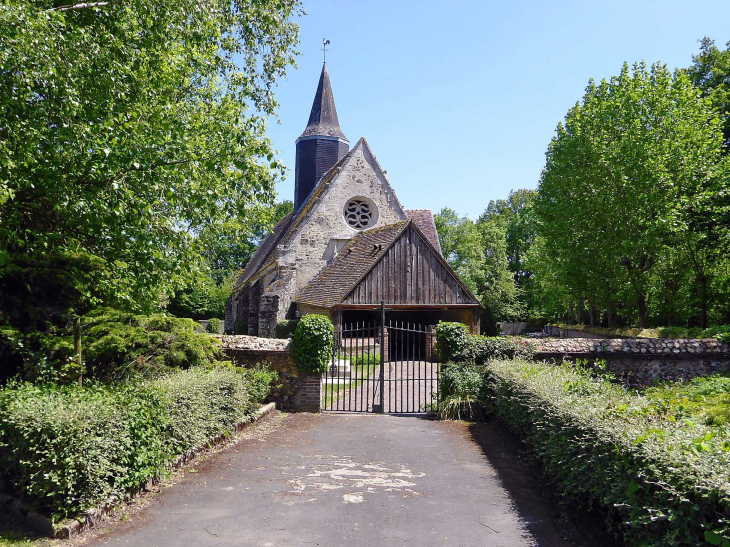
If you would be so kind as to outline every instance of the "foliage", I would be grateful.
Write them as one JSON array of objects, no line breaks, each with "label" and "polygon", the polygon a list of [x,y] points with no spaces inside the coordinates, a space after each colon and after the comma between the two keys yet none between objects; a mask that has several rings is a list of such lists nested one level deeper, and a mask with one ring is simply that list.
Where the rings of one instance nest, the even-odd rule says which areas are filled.
[{"label": "foliage", "polygon": [[524,311],[519,299],[519,291],[509,270],[506,257],[505,230],[503,225],[496,223],[487,223],[475,224],[466,217],[459,217],[453,209],[443,208],[434,218],[438,233],[443,255],[449,264],[489,311],[483,318],[491,324],[484,324],[485,329],[496,332],[496,321],[514,319],[520,316]]},{"label": "foliage", "polygon": [[646,329],[653,314],[669,323],[696,317],[702,326],[707,326],[719,263],[725,261],[727,204],[722,204],[727,190],[727,162],[723,160],[721,123],[708,100],[701,98],[685,73],[671,74],[665,66],[639,63],[630,68],[625,64],[618,76],[596,83],[591,80],[581,101],[571,108],[550,144],[535,206],[541,242],[528,262],[544,279],[544,292],[560,286],[555,294],[564,300],[552,303],[562,312],[578,313],[580,322],[584,322],[583,309],[588,309],[591,324],[596,324],[599,310],[605,310],[610,328],[617,310]]},{"label": "foliage", "polygon": [[243,376],[244,382],[247,386],[252,399],[258,403],[263,403],[268,396],[272,388],[276,386],[279,376],[278,372],[270,369],[266,363],[259,363],[254,366],[246,368],[236,367],[237,372]]},{"label": "foliage", "polygon": [[[696,381],[689,387],[663,387],[665,396],[643,395],[591,374],[581,367],[559,366],[520,360],[492,360],[484,367],[473,368],[483,378],[487,411],[499,416],[530,445],[548,475],[558,486],[566,498],[581,506],[599,510],[606,518],[608,525],[622,533],[628,545],[697,545],[704,541],[719,545],[730,540],[730,470],[730,442],[728,429],[714,421],[710,424],[702,414],[687,411],[686,394],[677,399],[683,389],[695,390],[698,402],[702,394],[727,390],[727,381],[711,378]],[[668,399],[675,401],[674,405],[662,403]],[[470,387],[471,392],[480,392],[478,387]]]},{"label": "foliage", "polygon": [[40,260],[26,255],[16,255],[4,262],[0,259],[0,308],[4,320],[14,327],[26,332],[37,331],[45,332],[51,330],[54,325],[65,325],[74,315],[86,313],[104,297],[105,287],[109,278],[102,273],[102,261],[90,255],[82,253],[52,254]]},{"label": "foliage", "polygon": [[268,387],[270,376],[261,377],[251,389],[252,376],[225,369],[208,370],[196,368],[177,372],[162,379],[143,383],[116,384],[112,387],[92,386],[41,386],[24,383],[11,385],[0,391],[0,473],[6,486],[31,505],[58,520],[74,515],[90,507],[123,498],[146,483],[148,479],[165,473],[176,456],[204,446],[215,436],[233,431],[238,424],[249,420]]},{"label": "foliage", "polygon": [[201,333],[196,333],[197,323],[189,319],[181,319],[160,314],[148,315],[138,315],[107,309],[101,309],[87,315],[81,324],[84,343],[83,355],[86,366],[91,377],[105,380],[138,376],[152,377],[177,368],[189,368],[202,365],[211,366],[221,355],[219,343],[213,338]]},{"label": "foliage", "polygon": [[703,96],[707,97],[712,105],[720,115],[722,120],[724,139],[726,143],[726,154],[730,149],[730,42],[727,43],[724,51],[717,47],[714,41],[706,37],[701,40],[700,54],[693,56],[693,64],[686,71],[693,84],[702,91]]},{"label": "foliage", "polygon": [[487,405],[488,397],[484,380],[484,371],[478,367],[464,364],[453,364],[442,368],[439,380],[439,399],[438,410],[439,418],[447,420],[479,419],[484,417],[484,409]]},{"label": "foliage", "polygon": [[362,353],[352,357],[349,363],[353,366],[359,367],[369,365],[380,365],[380,353]]},{"label": "foliage", "polygon": [[275,329],[275,337],[282,339],[288,338],[293,335],[299,322],[299,319],[292,320],[286,320],[277,322]]},{"label": "foliage", "polygon": [[210,318],[206,326],[206,332],[214,334],[219,334],[221,330],[222,322],[219,318]]},{"label": "foliage", "polygon": [[469,334],[468,327],[464,324],[456,322],[444,322],[440,321],[436,327],[436,332],[435,355],[440,362],[458,361],[467,345]]},{"label": "foliage", "polygon": [[3,75],[0,102],[0,256],[45,260],[53,254],[81,253],[99,259],[106,284],[86,284],[87,290],[102,287],[105,301],[140,308],[159,308],[161,296],[174,290],[201,265],[199,248],[207,233],[215,232],[231,218],[249,223],[258,207],[273,202],[274,188],[283,171],[265,134],[267,120],[276,110],[273,87],[294,59],[298,28],[290,18],[302,12],[297,0],[222,3],[209,0],[93,2],[60,6],[58,2],[10,0],[0,8],[0,65]]},{"label": "foliage", "polygon": [[332,358],[334,346],[334,328],[328,317],[322,315],[312,314],[301,318],[295,330],[291,345],[292,356],[300,371],[312,373],[324,373]]},{"label": "foliage", "polygon": [[445,362],[450,361],[481,365],[492,359],[521,358],[530,358],[534,353],[534,344],[528,340],[515,337],[489,337],[469,334],[466,326],[460,323],[440,322],[436,329],[436,354],[440,361]]},{"label": "foliage", "polygon": [[223,280],[220,284],[216,284],[210,270],[206,269],[196,274],[188,284],[174,294],[167,307],[167,311],[175,316],[196,319],[202,319],[210,317],[215,317],[220,319],[225,317],[225,308],[227,300],[231,296],[234,284],[237,278],[236,271]]}]

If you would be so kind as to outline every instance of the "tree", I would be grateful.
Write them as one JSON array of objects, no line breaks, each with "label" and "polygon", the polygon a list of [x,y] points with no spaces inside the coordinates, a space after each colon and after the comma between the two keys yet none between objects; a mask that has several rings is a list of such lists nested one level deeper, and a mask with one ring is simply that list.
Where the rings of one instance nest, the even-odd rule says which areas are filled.
[{"label": "tree", "polygon": [[103,262],[98,279],[108,302],[134,307],[155,306],[160,294],[171,291],[203,265],[197,243],[209,240],[206,234],[226,231],[227,218],[246,223],[253,208],[273,202],[274,186],[282,170],[265,135],[266,119],[275,112],[272,86],[293,61],[299,28],[289,19],[300,12],[298,0],[227,1],[203,0],[131,0],[124,2],[80,2],[8,0],[0,9],[0,276],[16,256],[42,259],[67,250],[88,255]]},{"label": "tree", "polygon": [[[699,206],[704,214],[719,214],[716,198],[728,184],[721,159],[722,139],[719,120],[706,99],[700,98],[686,75],[679,73],[673,77],[664,65],[656,64],[649,68],[642,62],[631,69],[625,64],[619,76],[595,85],[591,80],[582,101],[569,110],[564,124],[560,124],[547,152],[547,162],[541,178],[536,210],[541,222],[541,233],[554,259],[564,265],[564,271],[575,273],[582,286],[577,288],[582,298],[594,298],[597,287],[610,294],[619,290],[635,305],[641,327],[648,326],[648,292],[652,270],[661,258],[667,246],[681,247],[692,259],[697,289],[706,302],[707,253],[701,250],[706,233],[694,230]],[[627,281],[617,288],[609,286],[620,268]]]},{"label": "tree", "polygon": [[507,266],[506,247],[506,233],[503,225],[499,223],[485,223],[479,226],[466,217],[461,217],[452,209],[444,208],[434,217],[443,255],[450,265],[480,300],[485,307],[482,329],[490,334],[496,334],[496,320],[514,320],[523,314],[524,308],[519,301],[519,291]]},{"label": "tree", "polygon": [[700,54],[693,56],[693,64],[685,71],[695,86],[701,90],[703,96],[707,98],[720,115],[722,120],[725,145],[725,153],[730,152],[730,41],[726,45],[727,49],[723,51],[715,45],[715,41],[706,37],[701,40]]},{"label": "tree", "polygon": [[478,284],[483,274],[484,262],[481,236],[474,223],[466,217],[460,217],[453,209],[443,208],[434,218],[443,255],[447,262],[474,293],[480,292]]}]

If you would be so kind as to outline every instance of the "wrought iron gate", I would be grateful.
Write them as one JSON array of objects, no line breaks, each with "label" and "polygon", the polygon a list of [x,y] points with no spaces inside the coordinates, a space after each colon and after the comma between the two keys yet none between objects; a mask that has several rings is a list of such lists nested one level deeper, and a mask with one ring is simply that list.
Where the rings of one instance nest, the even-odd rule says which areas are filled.
[{"label": "wrought iron gate", "polygon": [[[323,378],[323,410],[386,413],[419,413],[435,411],[438,401],[439,364],[434,358],[433,345],[435,335],[431,327],[404,322],[389,322],[381,329],[383,322],[373,322],[348,323],[335,333],[335,347],[329,368]],[[381,307],[381,319],[384,319],[384,307]]]}]

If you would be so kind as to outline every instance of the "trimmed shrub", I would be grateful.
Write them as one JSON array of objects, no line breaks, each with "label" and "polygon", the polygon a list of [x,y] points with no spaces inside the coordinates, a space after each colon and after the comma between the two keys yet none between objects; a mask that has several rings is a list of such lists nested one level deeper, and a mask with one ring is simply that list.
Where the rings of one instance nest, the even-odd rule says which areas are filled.
[{"label": "trimmed shrub", "polygon": [[705,544],[730,545],[730,445],[727,428],[707,426],[701,419],[678,418],[652,398],[596,377],[580,367],[558,366],[521,360],[496,360],[481,369],[488,396],[488,409],[497,414],[532,448],[548,476],[555,480],[565,497],[580,505],[602,511],[610,527],[621,532],[628,544],[673,546]]},{"label": "trimmed shrub", "polygon": [[57,521],[98,505],[122,499],[154,477],[166,473],[176,456],[203,446],[214,437],[232,431],[237,424],[249,420],[268,390],[272,376],[259,371],[247,373],[224,367],[209,369],[197,367],[151,381],[103,386],[38,386],[27,383],[13,384],[0,391],[0,477],[5,488]]},{"label": "trimmed shrub", "polygon": [[105,309],[88,314],[84,319],[83,325],[84,347],[83,352],[86,368],[92,377],[104,380],[134,377],[154,377],[175,369],[211,365],[222,356],[219,342],[214,338],[202,333],[196,333],[197,323],[190,319],[177,318],[161,314],[149,315],[138,315]]},{"label": "trimmed shrub", "polygon": [[440,322],[436,327],[436,337],[435,352],[438,359],[443,362],[446,362],[460,359],[468,343],[469,332],[467,326],[461,323],[455,322]]},{"label": "trimmed shrub", "polygon": [[206,332],[214,334],[218,334],[221,332],[222,320],[215,318],[210,318],[206,326]]},{"label": "trimmed shrub", "polygon": [[380,364],[380,353],[363,353],[358,355],[353,356],[349,363],[353,366],[376,365]]},{"label": "trimmed shrub", "polygon": [[285,339],[291,337],[295,331],[297,326],[299,322],[299,319],[292,320],[286,320],[277,322],[275,329],[275,338]]},{"label": "trimmed shrub", "polygon": [[535,351],[535,345],[531,340],[515,337],[488,337],[477,335],[470,335],[466,326],[460,323],[441,322],[436,328],[436,355],[443,363],[448,361],[476,364],[482,364],[491,359],[520,358],[531,358]]},{"label": "trimmed shrub", "polygon": [[334,344],[334,328],[328,317],[321,315],[313,314],[304,316],[296,327],[291,345],[292,356],[300,371],[314,373],[322,373],[326,371],[333,354]]}]

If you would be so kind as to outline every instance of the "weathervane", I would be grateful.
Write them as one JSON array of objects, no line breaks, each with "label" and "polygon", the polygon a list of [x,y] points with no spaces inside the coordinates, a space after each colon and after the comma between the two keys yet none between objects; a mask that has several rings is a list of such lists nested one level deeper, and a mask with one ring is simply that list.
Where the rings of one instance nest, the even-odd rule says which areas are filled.
[{"label": "weathervane", "polygon": [[323,37],[323,47],[322,49],[324,58],[324,62],[326,65],[326,56],[327,48],[326,46],[330,44],[330,40],[324,39]]}]

